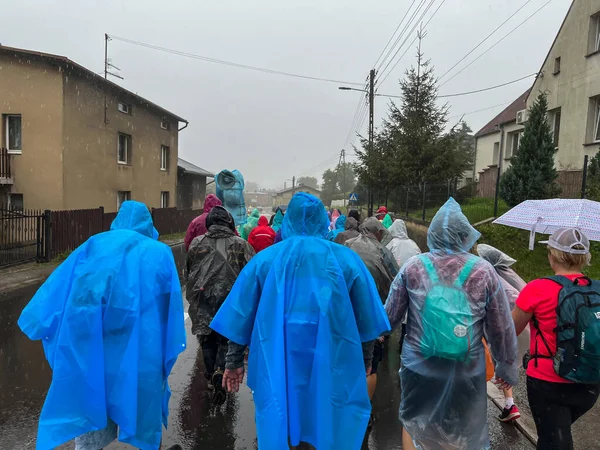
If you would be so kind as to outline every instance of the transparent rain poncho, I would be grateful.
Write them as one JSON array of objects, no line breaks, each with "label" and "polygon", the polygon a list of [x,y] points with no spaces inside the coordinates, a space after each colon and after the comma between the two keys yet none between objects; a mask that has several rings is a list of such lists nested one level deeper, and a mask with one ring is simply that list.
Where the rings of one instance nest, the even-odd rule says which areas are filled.
[{"label": "transparent rain poncho", "polygon": [[[411,258],[404,266],[394,281],[385,307],[393,329],[400,324],[405,313],[408,312],[407,332],[402,351],[402,368],[400,372],[403,395],[399,416],[418,449],[471,450],[489,449],[487,422],[486,368],[482,338],[485,334],[495,362],[496,376],[514,385],[517,381],[517,354],[516,335],[508,302],[499,278],[492,266],[482,259],[468,253],[480,235],[469,223],[454,200],[450,199],[435,215],[428,232],[428,242],[431,252]],[[430,346],[434,326],[441,326],[440,333],[448,330],[448,324],[454,324],[458,319],[461,323],[444,336],[452,342],[466,343],[466,353],[458,359],[451,359],[438,353],[439,349]],[[431,313],[444,302],[440,296],[437,304],[427,304],[426,299],[433,302],[432,292],[446,292],[448,298],[457,298],[455,292],[462,292],[462,299],[466,299],[469,314],[464,314],[464,307],[449,308],[443,317],[437,317]],[[428,266],[432,267],[438,280],[433,280]],[[459,277],[464,278],[464,282],[456,282]]]},{"label": "transparent rain poncho", "polygon": [[[526,286],[526,282],[512,269],[512,265],[516,264],[516,260],[494,247],[486,244],[478,244],[477,249],[478,255],[493,265],[500,278],[508,299],[511,310],[514,309],[517,299],[522,289]],[[529,324],[517,338],[519,352],[517,362],[521,365],[524,354],[529,349],[530,337],[530,330]]]},{"label": "transparent rain poncho", "polygon": [[356,253],[325,239],[330,221],[320,200],[306,193],[298,193],[292,198],[282,227],[283,241],[258,253],[241,272],[231,292],[211,324],[212,329],[236,343],[250,346],[247,383],[253,392],[259,449],[278,450],[296,446],[303,440],[320,450],[360,450],[369,419],[371,407],[368,396],[365,369],[361,343],[374,340],[390,327],[373,281],[364,265]]},{"label": "transparent rain poncho", "polygon": [[334,229],[329,231],[327,238],[328,240],[335,241],[336,237],[341,233],[344,232],[347,219],[345,215],[341,215],[336,221],[335,223],[335,227]]},{"label": "transparent rain poncho", "polygon": [[243,175],[237,170],[230,171],[228,170],[223,170],[215,176],[216,194],[222,204],[230,213],[234,219],[236,225],[242,225],[246,223],[247,219],[247,213],[243,191],[245,186]]},{"label": "transparent rain poncho", "polygon": [[421,253],[421,251],[417,244],[409,238],[406,226],[403,220],[397,218],[388,230],[391,236],[391,241],[386,247],[391,251],[399,267],[402,267],[404,263],[412,257]]},{"label": "transparent rain poncho", "polygon": [[383,303],[387,297],[391,284],[398,272],[398,266],[391,252],[379,242],[377,234],[384,234],[388,232],[376,218],[367,218],[359,228],[360,234],[357,238],[347,240],[344,245],[350,248],[358,254],[369,270],[374,280]]}]

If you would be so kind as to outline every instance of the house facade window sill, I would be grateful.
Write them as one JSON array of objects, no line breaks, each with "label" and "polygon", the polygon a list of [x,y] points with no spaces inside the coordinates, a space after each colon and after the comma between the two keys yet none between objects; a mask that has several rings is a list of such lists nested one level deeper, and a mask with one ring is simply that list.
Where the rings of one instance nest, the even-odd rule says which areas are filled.
[{"label": "house facade window sill", "polygon": [[22,155],[22,150],[7,150],[7,154],[12,155]]},{"label": "house facade window sill", "polygon": [[596,141],[598,142],[587,142],[582,145],[585,147],[596,146],[600,147],[600,141]]},{"label": "house facade window sill", "polygon": [[591,57],[595,55],[600,54],[600,49],[595,51],[594,51],[584,56],[587,58]]}]

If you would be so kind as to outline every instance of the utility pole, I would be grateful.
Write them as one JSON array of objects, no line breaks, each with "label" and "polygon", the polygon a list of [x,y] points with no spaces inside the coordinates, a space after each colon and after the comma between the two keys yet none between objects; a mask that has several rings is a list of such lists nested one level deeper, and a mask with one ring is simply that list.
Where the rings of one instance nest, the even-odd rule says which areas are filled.
[{"label": "utility pole", "polygon": [[108,75],[108,43],[109,37],[107,33],[105,33],[105,50],[104,55],[105,53],[104,64],[104,78],[107,79]]},{"label": "utility pole", "polygon": [[495,193],[494,204],[494,217],[497,218],[498,216],[499,191],[500,189],[500,181],[502,173],[503,150],[505,138],[504,137],[504,125],[500,125],[501,139],[500,137],[499,151],[497,172],[497,176]]},{"label": "utility pole", "polygon": [[293,176],[292,181],[292,198],[295,194],[295,186],[296,178],[297,177]]},{"label": "utility pole", "polygon": [[346,199],[347,201],[346,194],[346,188],[345,190],[346,184],[346,172],[345,149],[342,149],[341,152],[342,166],[341,164],[342,174],[343,192],[343,196],[344,206],[346,206]]},{"label": "utility pole", "polygon": [[375,69],[371,69],[369,77],[369,90],[368,94],[369,108],[369,146],[367,159],[369,163],[368,188],[368,217],[373,217],[373,209],[374,197],[373,188],[372,169],[371,171],[373,153],[374,139],[374,119],[375,75],[376,74]]}]

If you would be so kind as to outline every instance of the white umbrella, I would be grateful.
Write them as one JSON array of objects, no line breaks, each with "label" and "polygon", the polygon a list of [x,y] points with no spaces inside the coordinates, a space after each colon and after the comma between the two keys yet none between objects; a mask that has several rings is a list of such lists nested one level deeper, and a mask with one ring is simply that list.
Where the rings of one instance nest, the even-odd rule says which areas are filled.
[{"label": "white umbrella", "polygon": [[548,200],[528,200],[516,206],[497,219],[493,223],[531,231],[530,244],[530,250],[533,250],[536,233],[551,234],[559,229],[568,227],[580,229],[591,240],[600,241],[600,202],[578,199],[552,199]]}]

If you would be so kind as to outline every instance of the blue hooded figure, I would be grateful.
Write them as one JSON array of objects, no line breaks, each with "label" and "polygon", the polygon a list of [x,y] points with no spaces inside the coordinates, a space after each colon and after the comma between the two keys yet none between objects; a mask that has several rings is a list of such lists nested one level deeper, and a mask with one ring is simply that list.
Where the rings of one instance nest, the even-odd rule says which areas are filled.
[{"label": "blue hooded figure", "polygon": [[306,193],[298,193],[292,198],[282,226],[283,243],[267,248],[253,258],[240,274],[229,295],[211,324],[211,328],[231,340],[228,352],[237,354],[226,366],[226,373],[235,371],[243,377],[243,350],[249,344],[248,385],[254,394],[258,442],[260,449],[285,449],[305,441],[320,450],[357,450],[361,448],[369,418],[371,408],[367,391],[365,367],[370,367],[370,353],[367,361],[363,359],[362,343],[370,342],[389,330],[390,326],[372,278],[357,254],[326,239],[329,222],[325,209],[319,199]]},{"label": "blue hooded figure", "polygon": [[179,279],[171,249],[156,240],[158,236],[147,207],[140,202],[128,201],[123,203],[110,231],[95,235],[75,250],[52,274],[40,288],[22,313],[18,323],[23,332],[32,340],[42,340],[46,357],[53,372],[52,381],[41,413],[37,438],[37,450],[52,449],[74,438],[83,439],[91,435],[104,439],[106,435],[112,436],[104,445],[116,438],[123,442],[144,450],[159,449],[163,425],[167,425],[170,391],[167,380],[178,356],[186,347],[182,297]]},{"label": "blue hooded figure", "polygon": [[328,233],[327,238],[328,239],[332,241],[334,241],[339,233],[344,232],[345,230],[345,226],[347,219],[345,215],[342,215],[337,218],[335,225],[335,228]]},{"label": "blue hooded figure", "polygon": [[223,170],[215,176],[216,194],[225,209],[227,209],[234,219],[236,226],[245,224],[247,221],[247,212],[244,197],[244,190],[245,184],[243,175],[237,170],[230,171],[228,170]]}]

